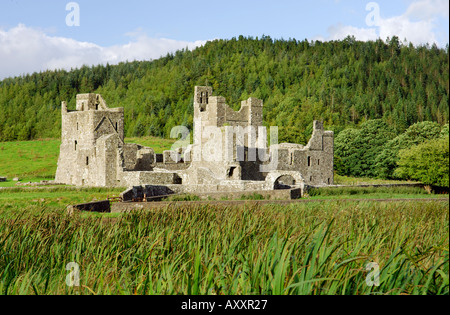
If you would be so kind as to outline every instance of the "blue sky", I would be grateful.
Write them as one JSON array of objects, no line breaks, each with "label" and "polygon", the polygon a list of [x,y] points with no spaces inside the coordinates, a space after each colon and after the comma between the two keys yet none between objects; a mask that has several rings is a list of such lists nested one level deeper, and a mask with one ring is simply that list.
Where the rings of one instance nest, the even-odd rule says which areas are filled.
[{"label": "blue sky", "polygon": [[[366,19],[368,15],[376,12],[366,7],[371,1],[353,0],[320,0],[316,1],[288,0],[269,1],[265,0],[249,0],[209,1],[203,0],[183,1],[179,0],[155,1],[130,0],[126,1],[84,0],[72,1],[62,0],[0,0],[0,78],[49,69],[78,67],[83,64],[116,63],[120,61],[154,59],[171,51],[186,47],[195,48],[210,39],[268,35],[273,38],[321,40],[341,39],[353,34],[358,40],[371,40],[396,35],[417,45],[436,42],[442,48],[448,43],[448,0],[411,0],[373,1],[379,9],[379,22],[376,26],[367,24]],[[67,26],[66,15],[76,12],[66,9],[66,5],[74,1],[79,7],[79,26]]]}]

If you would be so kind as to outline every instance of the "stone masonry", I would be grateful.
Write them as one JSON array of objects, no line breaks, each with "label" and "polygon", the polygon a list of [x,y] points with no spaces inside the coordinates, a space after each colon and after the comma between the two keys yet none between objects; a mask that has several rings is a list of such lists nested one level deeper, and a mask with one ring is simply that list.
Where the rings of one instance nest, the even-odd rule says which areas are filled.
[{"label": "stone masonry", "polygon": [[[315,120],[313,134],[307,146],[295,144],[283,144],[273,143],[269,146],[267,141],[268,131],[263,127],[263,101],[253,98],[242,102],[240,111],[236,112],[229,107],[223,97],[213,95],[212,87],[196,87],[194,98],[194,136],[193,143],[176,151],[167,151],[161,155],[155,154],[153,149],[134,144],[125,144],[124,139],[124,108],[109,108],[101,96],[94,94],[82,94],[77,96],[76,111],[68,111],[66,102],[62,102],[62,141],[56,176],[57,183],[79,186],[112,187],[159,186],[172,193],[207,193],[272,190],[277,189],[302,188],[306,185],[333,185],[334,177],[334,134],[330,131],[325,131],[322,123]],[[276,138],[271,134],[271,139]]]}]

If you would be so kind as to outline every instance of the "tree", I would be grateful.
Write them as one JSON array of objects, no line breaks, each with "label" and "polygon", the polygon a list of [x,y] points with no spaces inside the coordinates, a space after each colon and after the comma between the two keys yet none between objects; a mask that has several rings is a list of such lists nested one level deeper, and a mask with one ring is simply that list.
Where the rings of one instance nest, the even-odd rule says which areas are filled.
[{"label": "tree", "polygon": [[394,135],[390,130],[386,123],[382,120],[369,120],[361,125],[361,129],[349,129],[345,130],[338,135],[335,140],[335,152],[336,160],[338,164],[336,168],[338,174],[343,175],[361,177],[376,177],[376,159],[386,142],[392,139]]},{"label": "tree", "polygon": [[400,159],[398,163],[399,167],[395,170],[395,175],[400,178],[405,179],[417,180],[426,185],[431,185],[443,187],[449,187],[449,137],[430,140],[409,149],[401,150],[399,154]]},{"label": "tree", "polygon": [[397,163],[399,159],[398,154],[400,150],[410,148],[415,145],[420,144],[427,140],[435,139],[439,137],[442,129],[438,123],[426,121],[424,122],[417,123],[408,128],[405,132],[394,139],[386,143],[380,154],[377,156],[376,161],[377,176],[382,178],[389,179],[394,178],[394,172],[397,167]]},{"label": "tree", "polygon": [[445,124],[447,125],[444,125],[441,131],[441,137],[444,137],[449,136],[449,124]]},{"label": "tree", "polygon": [[343,175],[351,175],[353,166],[356,164],[356,160],[358,157],[354,149],[353,144],[354,139],[359,135],[359,130],[352,128],[348,128],[338,134],[335,140],[335,170],[338,174]]}]

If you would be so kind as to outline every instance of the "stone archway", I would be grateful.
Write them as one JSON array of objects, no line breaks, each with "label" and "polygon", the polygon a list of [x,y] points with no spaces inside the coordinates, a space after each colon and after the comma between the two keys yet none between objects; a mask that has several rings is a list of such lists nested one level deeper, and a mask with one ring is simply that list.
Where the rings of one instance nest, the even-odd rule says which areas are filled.
[{"label": "stone archway", "polygon": [[291,189],[296,188],[303,188],[305,182],[303,178],[299,172],[289,171],[275,171],[277,172],[272,172],[267,175],[266,180],[266,185],[269,190]]},{"label": "stone archway", "polygon": [[282,175],[284,176],[280,176],[275,182],[274,185],[274,189],[276,190],[280,190],[291,189],[297,185],[296,180],[290,175]]}]

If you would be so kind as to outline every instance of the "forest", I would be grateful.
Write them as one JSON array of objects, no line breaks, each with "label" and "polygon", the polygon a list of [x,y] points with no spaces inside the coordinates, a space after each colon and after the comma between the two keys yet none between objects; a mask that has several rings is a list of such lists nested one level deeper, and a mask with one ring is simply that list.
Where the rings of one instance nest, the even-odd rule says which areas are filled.
[{"label": "forest", "polygon": [[[69,109],[74,109],[76,93],[101,93],[109,107],[125,107],[125,133],[127,137],[154,136],[168,138],[172,127],[182,125],[192,130],[193,118],[193,92],[196,85],[213,86],[214,94],[224,96],[231,107],[238,110],[241,101],[253,96],[264,100],[264,121],[267,126],[279,126],[280,141],[306,144],[312,132],[312,120],[323,120],[327,129],[335,131],[337,145],[337,170],[344,175],[394,177],[401,150],[409,147],[405,145],[391,144],[396,153],[390,161],[377,156],[386,148],[386,143],[408,132],[409,128],[419,123],[432,122],[439,131],[425,139],[432,140],[444,133],[449,120],[449,46],[444,49],[429,45],[415,46],[401,41],[396,37],[385,40],[361,42],[350,36],[344,40],[324,42],[275,39],[265,36],[258,38],[240,36],[232,39],[212,41],[192,51],[184,49],[156,60],[127,62],[116,65],[84,66],[78,69],[49,71],[0,80],[0,141],[30,140],[60,137],[61,119],[61,101],[69,101]],[[371,131],[357,138],[362,146],[367,145],[363,138],[372,140],[370,163],[365,165],[361,155],[346,152],[339,143],[366,128]],[[347,156],[364,164],[348,170]],[[369,135],[376,130],[380,131],[378,144]],[[411,145],[420,145],[421,140],[407,142]]]}]

